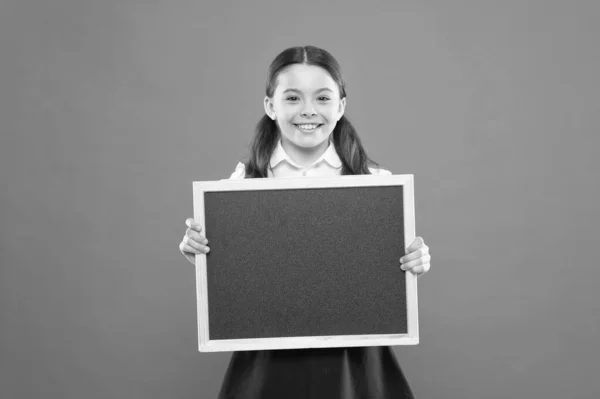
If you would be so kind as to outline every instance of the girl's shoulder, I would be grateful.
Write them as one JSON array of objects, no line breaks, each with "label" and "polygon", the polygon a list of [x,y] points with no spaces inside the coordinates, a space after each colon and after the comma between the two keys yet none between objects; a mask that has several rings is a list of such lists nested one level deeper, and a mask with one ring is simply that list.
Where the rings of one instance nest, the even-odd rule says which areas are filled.
[{"label": "girl's shoulder", "polygon": [[369,171],[374,175],[392,175],[392,172],[388,170],[383,168],[373,167],[369,167]]},{"label": "girl's shoulder", "polygon": [[[245,179],[245,164],[239,161],[234,170],[230,175],[229,179]],[[378,167],[369,167],[369,171],[374,175],[392,175],[392,172],[386,169]]]},{"label": "girl's shoulder", "polygon": [[231,174],[229,179],[244,179],[245,177],[245,164],[242,162],[238,162],[232,174]]}]

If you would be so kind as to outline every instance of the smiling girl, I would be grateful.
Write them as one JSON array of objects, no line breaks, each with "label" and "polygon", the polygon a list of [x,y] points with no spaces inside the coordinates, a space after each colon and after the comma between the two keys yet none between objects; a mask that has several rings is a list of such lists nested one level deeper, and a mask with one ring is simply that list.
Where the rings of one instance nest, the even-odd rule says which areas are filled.
[{"label": "smiling girl", "polygon": [[[230,179],[369,174],[391,175],[390,171],[381,168],[367,156],[354,127],[344,115],[346,104],[345,82],[342,77],[340,66],[330,53],[317,47],[307,46],[289,48],[280,53],[270,65],[264,102],[265,114],[257,125],[248,160],[238,163]],[[313,349],[244,351],[234,352],[221,388],[219,399],[281,399],[413,398],[413,394],[390,347],[323,348]],[[429,247],[418,236],[399,261],[401,269],[420,275],[428,271],[430,267]],[[188,228],[178,248],[195,265],[195,254],[209,253],[208,243],[199,224],[190,218],[185,221]]]}]

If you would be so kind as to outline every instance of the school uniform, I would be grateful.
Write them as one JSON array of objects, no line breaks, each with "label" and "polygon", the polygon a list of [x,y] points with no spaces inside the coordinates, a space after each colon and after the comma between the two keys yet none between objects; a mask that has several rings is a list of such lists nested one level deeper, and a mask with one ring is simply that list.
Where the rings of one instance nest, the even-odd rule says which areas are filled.
[{"label": "school uniform", "polygon": [[[374,347],[319,348],[279,350],[238,351],[233,354],[222,384],[219,399],[390,399],[413,399],[413,394],[392,350],[389,346]],[[286,153],[279,141],[270,161],[268,177],[334,176],[341,175],[342,163],[331,141],[325,153],[311,165],[306,167],[296,164]],[[245,175],[245,165],[239,162],[229,179],[243,179]],[[391,171],[375,168],[369,168],[372,174],[391,175]]]}]

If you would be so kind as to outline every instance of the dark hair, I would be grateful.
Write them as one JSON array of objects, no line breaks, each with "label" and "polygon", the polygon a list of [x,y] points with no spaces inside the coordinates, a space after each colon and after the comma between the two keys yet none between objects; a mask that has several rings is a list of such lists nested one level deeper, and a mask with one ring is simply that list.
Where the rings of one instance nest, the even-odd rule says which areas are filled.
[{"label": "dark hair", "polygon": [[[321,67],[327,71],[338,85],[341,99],[346,97],[345,83],[341,73],[340,65],[328,51],[312,46],[288,48],[275,57],[270,66],[268,72],[266,90],[266,96],[273,97],[279,73],[285,68],[293,64],[315,65]],[[370,174],[368,165],[379,165],[368,157],[354,127],[346,117],[342,116],[336,125],[332,133],[334,146],[342,162],[342,175]],[[255,129],[255,135],[250,145],[250,154],[249,159],[246,163],[246,178],[259,178],[268,176],[269,161],[276,147],[280,133],[276,122],[265,114],[258,123]]]}]

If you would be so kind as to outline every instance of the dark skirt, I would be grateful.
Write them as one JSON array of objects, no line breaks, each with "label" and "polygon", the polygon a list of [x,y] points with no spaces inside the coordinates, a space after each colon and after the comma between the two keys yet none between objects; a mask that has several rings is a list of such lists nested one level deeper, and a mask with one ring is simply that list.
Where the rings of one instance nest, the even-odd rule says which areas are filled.
[{"label": "dark skirt", "polygon": [[381,347],[361,347],[246,351],[234,352],[221,388],[219,399],[368,399],[372,398],[383,399],[392,398],[397,399],[414,398],[411,390],[393,352],[389,346]]}]

